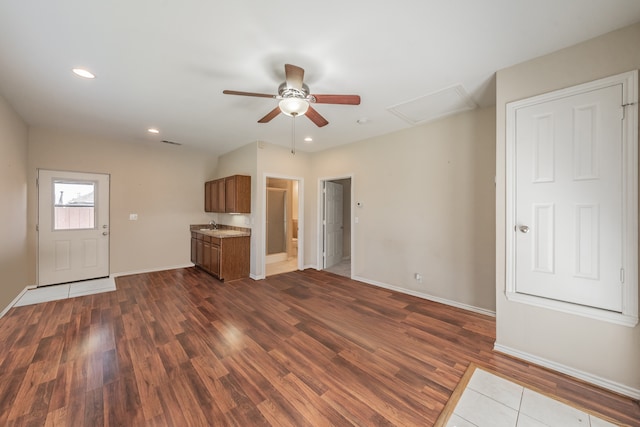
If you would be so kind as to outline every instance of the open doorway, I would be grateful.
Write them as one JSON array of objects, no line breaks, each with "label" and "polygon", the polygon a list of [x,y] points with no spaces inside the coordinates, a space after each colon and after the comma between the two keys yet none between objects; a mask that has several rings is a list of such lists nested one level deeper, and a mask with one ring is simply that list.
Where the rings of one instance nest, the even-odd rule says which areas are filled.
[{"label": "open doorway", "polygon": [[351,209],[352,177],[321,180],[321,215],[322,213],[320,251],[321,257],[320,264],[324,270],[350,278],[352,274],[351,254]]},{"label": "open doorway", "polygon": [[294,179],[267,177],[266,182],[265,247],[265,276],[298,270],[299,251],[298,247],[299,237],[298,233],[299,211],[299,181]]}]

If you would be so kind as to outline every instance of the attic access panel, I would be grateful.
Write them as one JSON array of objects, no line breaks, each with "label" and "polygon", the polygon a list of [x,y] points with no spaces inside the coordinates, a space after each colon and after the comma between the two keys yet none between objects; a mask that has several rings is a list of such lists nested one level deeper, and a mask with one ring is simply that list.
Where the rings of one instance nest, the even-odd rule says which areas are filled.
[{"label": "attic access panel", "polygon": [[412,125],[416,125],[424,123],[461,112],[471,110],[477,108],[477,104],[470,97],[462,85],[456,85],[414,99],[403,103],[397,104],[388,108],[389,111]]}]

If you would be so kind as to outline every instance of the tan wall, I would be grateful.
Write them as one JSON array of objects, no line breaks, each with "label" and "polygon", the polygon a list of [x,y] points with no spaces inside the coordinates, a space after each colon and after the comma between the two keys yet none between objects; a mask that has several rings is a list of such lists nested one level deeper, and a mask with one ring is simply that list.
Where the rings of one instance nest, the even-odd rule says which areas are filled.
[{"label": "tan wall", "polygon": [[305,266],[315,267],[316,248],[317,244],[315,224],[316,218],[315,210],[316,206],[315,197],[317,183],[312,182],[311,175],[311,154],[298,151],[294,156],[287,148],[267,143],[262,143],[257,146],[257,168],[256,191],[254,201],[256,208],[253,215],[253,226],[252,233],[255,237],[255,245],[252,249],[252,260],[256,261],[252,266],[252,273],[259,277],[264,276],[264,257],[265,253],[264,240],[264,225],[265,193],[266,183],[265,176],[278,177],[292,179],[300,179],[304,182],[299,188],[299,197],[303,198],[304,211],[299,213],[299,251],[303,250],[303,262]]},{"label": "tan wall", "polygon": [[[110,237],[110,272],[114,274],[190,265],[190,224],[208,222],[210,214],[204,214],[204,182],[212,177],[217,165],[217,159],[206,153],[191,150],[186,146],[177,147],[154,142],[120,141],[72,133],[42,129],[31,129],[29,136],[28,175],[29,270],[31,283],[35,283],[36,261],[36,235],[35,231],[37,195],[35,184],[37,168],[111,174],[110,203],[111,232]],[[138,221],[129,221],[129,213],[138,213]]]},{"label": "tan wall", "polygon": [[[257,143],[251,143],[220,156],[216,172],[215,179],[238,174],[251,176],[251,215],[233,215],[221,213],[216,214],[216,220],[221,224],[229,225],[238,227],[253,228],[257,209],[256,198],[258,181],[257,178]],[[255,257],[257,243],[256,238],[252,230],[250,248],[251,246],[250,271],[251,275],[254,276],[256,261]]]},{"label": "tan wall", "polygon": [[509,102],[608,76],[640,68],[640,23],[569,48],[497,72],[497,143],[496,254],[497,344],[612,382],[633,388],[640,396],[640,326],[632,328],[507,301],[505,295],[505,104]]},{"label": "tan wall", "polygon": [[27,224],[26,220],[27,200],[27,155],[28,127],[0,95],[0,249],[0,313],[4,310],[26,286],[34,284],[28,280],[27,266]]},{"label": "tan wall", "polygon": [[[353,207],[358,222],[352,231],[355,241],[352,262],[354,275],[367,280],[492,311],[495,307],[494,245],[495,233],[494,193],[495,147],[494,108],[487,108],[457,115],[406,130],[317,153],[313,157],[315,179],[353,175],[354,197],[352,205],[361,202],[363,207]],[[414,279],[414,273],[420,273],[424,278],[421,284]]]}]

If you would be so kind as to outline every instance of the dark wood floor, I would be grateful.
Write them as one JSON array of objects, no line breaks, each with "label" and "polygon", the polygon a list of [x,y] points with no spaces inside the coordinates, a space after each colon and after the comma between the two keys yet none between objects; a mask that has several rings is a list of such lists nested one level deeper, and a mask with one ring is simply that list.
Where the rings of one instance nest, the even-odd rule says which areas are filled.
[{"label": "dark wood floor", "polygon": [[146,426],[273,425],[280,426],[373,425],[432,426],[470,362],[510,376],[539,389],[630,425],[640,426],[639,403],[493,352],[495,319],[353,281],[329,273],[310,270],[274,276],[262,281],[243,280],[222,283],[195,268],[189,268],[117,278],[116,292],[13,308],[0,321],[0,426]]}]

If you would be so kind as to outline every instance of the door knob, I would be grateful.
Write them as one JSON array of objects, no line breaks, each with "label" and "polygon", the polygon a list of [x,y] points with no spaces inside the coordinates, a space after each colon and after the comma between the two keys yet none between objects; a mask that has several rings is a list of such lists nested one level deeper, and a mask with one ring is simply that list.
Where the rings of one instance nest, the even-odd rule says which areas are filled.
[{"label": "door knob", "polygon": [[109,233],[106,231],[105,230],[102,234],[102,235],[107,236]]},{"label": "door knob", "polygon": [[521,225],[517,228],[521,231],[519,232],[525,233],[525,234],[529,232],[529,227],[525,225]]}]

